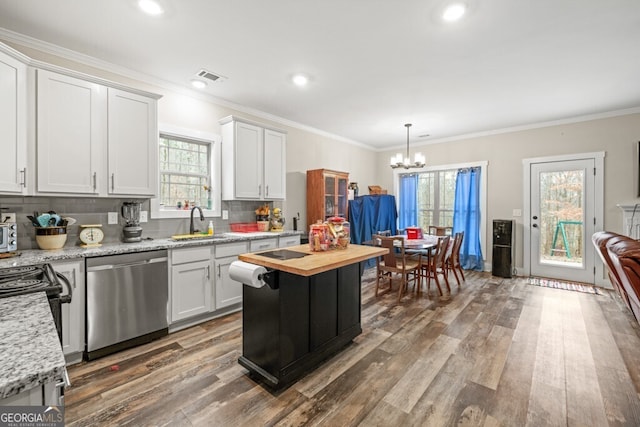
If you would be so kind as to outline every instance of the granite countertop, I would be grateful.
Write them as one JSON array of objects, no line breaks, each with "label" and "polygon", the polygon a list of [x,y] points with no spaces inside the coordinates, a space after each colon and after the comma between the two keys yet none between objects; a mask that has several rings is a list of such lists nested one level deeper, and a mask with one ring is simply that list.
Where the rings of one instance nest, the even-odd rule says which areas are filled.
[{"label": "granite countertop", "polygon": [[0,299],[0,398],[5,398],[44,384],[53,381],[58,381],[65,376],[65,360],[54,324],[46,293],[36,293]]},{"label": "granite countertop", "polygon": [[41,250],[37,249],[18,251],[15,257],[0,259],[0,268],[16,266],[40,264],[54,261],[92,257],[166,249],[174,249],[186,247],[202,246],[243,241],[299,235],[304,233],[297,231],[285,231],[281,232],[229,233],[218,234],[211,237],[202,236],[204,238],[175,241],[170,238],[164,238],[145,240],[135,243],[104,243],[101,247],[91,248],[83,248],[79,246],[67,247],[57,250]]}]

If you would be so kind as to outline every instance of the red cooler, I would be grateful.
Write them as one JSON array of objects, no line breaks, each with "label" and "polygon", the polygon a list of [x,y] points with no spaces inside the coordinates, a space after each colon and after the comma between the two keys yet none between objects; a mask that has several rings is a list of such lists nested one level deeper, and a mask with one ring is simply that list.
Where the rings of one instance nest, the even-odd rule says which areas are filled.
[{"label": "red cooler", "polygon": [[407,239],[421,239],[422,237],[422,229],[419,227],[407,227],[406,229]]}]

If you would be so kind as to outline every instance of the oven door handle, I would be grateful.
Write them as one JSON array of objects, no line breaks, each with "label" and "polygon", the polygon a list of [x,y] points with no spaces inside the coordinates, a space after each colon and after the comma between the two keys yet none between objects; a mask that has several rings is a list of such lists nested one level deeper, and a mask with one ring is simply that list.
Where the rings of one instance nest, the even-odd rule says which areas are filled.
[{"label": "oven door handle", "polygon": [[72,287],[67,277],[62,274],[58,272],[55,272],[55,274],[60,281],[65,285],[69,293],[66,295],[60,296],[60,302],[63,303],[70,303],[72,300]]}]

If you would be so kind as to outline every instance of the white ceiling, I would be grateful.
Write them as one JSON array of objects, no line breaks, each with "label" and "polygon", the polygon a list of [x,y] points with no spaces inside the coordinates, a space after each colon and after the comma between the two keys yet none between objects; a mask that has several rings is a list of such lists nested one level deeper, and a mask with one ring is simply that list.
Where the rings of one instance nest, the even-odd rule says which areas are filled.
[{"label": "white ceiling", "polygon": [[[211,83],[205,91],[210,95],[379,149],[401,146],[407,141],[404,123],[413,122],[411,143],[418,145],[433,140],[640,107],[640,0],[466,0],[469,12],[462,21],[448,25],[437,19],[445,0],[159,0],[167,11],[162,17],[150,17],[137,11],[135,0],[0,0],[0,27],[186,87],[201,67],[228,77],[223,83]],[[312,82],[305,90],[293,86],[288,79],[295,71],[310,74]]]}]

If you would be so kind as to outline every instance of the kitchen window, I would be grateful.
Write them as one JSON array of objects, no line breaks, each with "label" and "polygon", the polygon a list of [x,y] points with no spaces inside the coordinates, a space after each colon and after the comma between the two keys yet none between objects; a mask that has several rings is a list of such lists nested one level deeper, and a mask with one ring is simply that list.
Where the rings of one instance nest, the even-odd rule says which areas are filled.
[{"label": "kitchen window", "polygon": [[191,130],[180,129],[164,125],[160,127],[158,164],[159,176],[159,193],[157,198],[151,201],[152,218],[177,218],[189,216],[191,208],[198,206],[203,210],[206,216],[220,216],[220,137]]},{"label": "kitchen window", "polygon": [[159,159],[160,179],[160,206],[180,209],[192,206],[210,207],[212,202],[209,196],[210,180],[210,144],[161,134],[160,139]]}]

